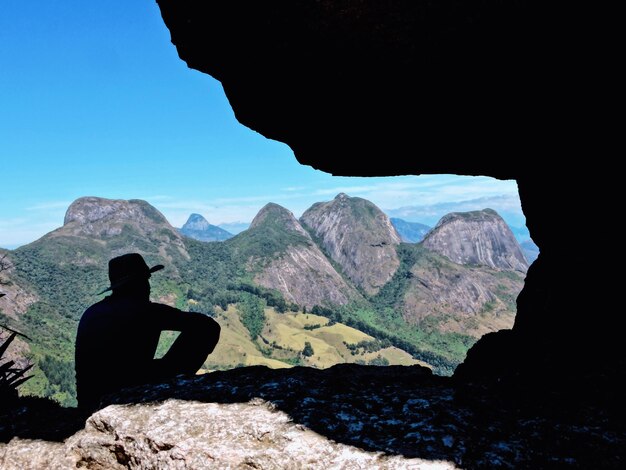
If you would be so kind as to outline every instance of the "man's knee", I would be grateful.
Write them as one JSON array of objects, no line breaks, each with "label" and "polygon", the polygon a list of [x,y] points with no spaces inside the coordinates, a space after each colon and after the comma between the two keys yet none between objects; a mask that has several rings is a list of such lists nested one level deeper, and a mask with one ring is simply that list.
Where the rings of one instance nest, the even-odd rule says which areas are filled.
[{"label": "man's knee", "polygon": [[207,343],[208,353],[209,354],[213,351],[219,340],[220,336],[221,328],[219,324],[212,317],[207,317],[204,336]]},{"label": "man's knee", "polygon": [[212,318],[208,316],[200,314],[197,321],[194,329],[188,332],[187,340],[194,344],[196,348],[202,348],[208,356],[214,349],[219,340],[221,328],[219,324]]}]

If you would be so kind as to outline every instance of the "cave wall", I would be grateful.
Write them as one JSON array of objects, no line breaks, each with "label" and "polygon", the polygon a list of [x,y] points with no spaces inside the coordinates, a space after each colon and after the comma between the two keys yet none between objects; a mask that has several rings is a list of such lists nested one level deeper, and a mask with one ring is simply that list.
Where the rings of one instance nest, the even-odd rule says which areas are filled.
[{"label": "cave wall", "polygon": [[156,0],[180,58],[193,68],[219,79],[239,121],[267,137],[288,143],[300,163],[340,176],[386,176],[407,174],[450,173],[516,179],[529,229],[542,254],[529,271],[525,287],[518,300],[518,313],[512,333],[496,333],[478,342],[456,374],[462,377],[564,371],[568,374],[580,368],[598,370],[598,364],[623,363],[624,353],[614,348],[618,330],[607,304],[595,248],[584,245],[594,238],[590,229],[579,239],[572,238],[571,225],[581,222],[581,205],[590,202],[579,178],[593,174],[593,168],[582,168],[568,158],[591,149],[584,79],[584,50],[574,8],[521,0],[503,1],[326,0],[222,1]]}]

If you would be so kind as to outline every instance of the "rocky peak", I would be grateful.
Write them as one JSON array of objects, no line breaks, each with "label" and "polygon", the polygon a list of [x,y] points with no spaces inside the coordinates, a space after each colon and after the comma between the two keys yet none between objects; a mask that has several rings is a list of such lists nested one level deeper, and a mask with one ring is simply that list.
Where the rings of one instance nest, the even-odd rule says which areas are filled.
[{"label": "rocky peak", "polygon": [[425,238],[423,242],[424,246],[430,250],[445,256],[455,263],[469,265],[483,265],[496,269],[511,270],[526,272],[528,268],[528,264],[517,241],[509,227],[496,211],[488,209],[477,211],[450,213],[443,217],[436,226]]},{"label": "rocky peak", "polygon": [[184,230],[193,230],[200,231],[205,230],[209,228],[211,224],[201,215],[196,213],[192,213],[189,217],[187,221],[182,228]]},{"label": "rocky peak", "polygon": [[401,242],[400,237],[387,216],[376,205],[364,199],[340,193],[332,201],[315,204],[304,213],[300,220],[313,232],[329,255],[342,267],[346,275],[369,294],[374,294],[391,278],[399,265],[395,247]]},{"label": "rocky peak", "polygon": [[117,200],[95,197],[82,197],[73,202],[65,213],[64,226],[50,233],[45,237],[85,237],[106,242],[113,242],[116,251],[111,255],[130,251],[141,251],[153,243],[159,246],[161,251],[173,248],[184,257],[189,258],[181,236],[177,231],[157,209],[145,201],[136,199],[126,200]]},{"label": "rocky peak", "polygon": [[254,280],[260,285],[280,291],[288,301],[309,308],[315,305],[343,305],[360,296],[356,290],[347,283],[335,269],[291,212],[277,204],[269,203],[261,209],[252,222],[249,229],[232,239],[232,243],[239,249],[242,254],[252,260],[249,265],[255,273]]},{"label": "rocky peak", "polygon": [[140,232],[145,234],[159,231],[164,229],[172,234],[173,238],[181,238],[163,215],[155,208],[145,201],[136,199],[128,200],[115,200],[96,197],[82,197],[73,202],[66,212],[62,234],[81,235],[101,237],[109,237],[119,235],[125,226],[137,228]]},{"label": "rocky peak", "polygon": [[71,204],[66,212],[64,220],[64,226],[73,222],[80,224],[87,224],[102,221],[112,216],[116,219],[138,220],[149,220],[153,223],[168,223],[165,217],[155,208],[145,201],[136,199],[130,200],[115,200],[96,197],[83,197],[78,199]]},{"label": "rocky peak", "polygon": [[229,232],[217,226],[210,224],[201,214],[192,213],[189,217],[187,221],[180,230],[180,233],[190,238],[202,241],[223,241],[233,237],[233,235]]},{"label": "rocky peak", "polygon": [[271,225],[291,231],[295,231],[308,238],[309,237],[307,233],[302,227],[291,211],[275,203],[267,203],[257,214],[250,225],[250,229],[254,229],[266,225]]}]

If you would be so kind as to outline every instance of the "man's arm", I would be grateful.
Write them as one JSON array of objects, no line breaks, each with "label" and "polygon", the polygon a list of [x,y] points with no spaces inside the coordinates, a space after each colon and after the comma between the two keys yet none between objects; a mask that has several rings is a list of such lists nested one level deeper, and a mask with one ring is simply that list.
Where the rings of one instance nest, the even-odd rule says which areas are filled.
[{"label": "man's arm", "polygon": [[219,339],[220,333],[220,326],[212,317],[196,312],[184,312],[172,307],[161,304],[152,304],[154,308],[154,316],[153,320],[160,330],[180,331],[180,334],[163,358],[155,361],[158,375],[165,377],[169,377],[181,374],[194,374],[202,365],[208,356],[214,349]]}]

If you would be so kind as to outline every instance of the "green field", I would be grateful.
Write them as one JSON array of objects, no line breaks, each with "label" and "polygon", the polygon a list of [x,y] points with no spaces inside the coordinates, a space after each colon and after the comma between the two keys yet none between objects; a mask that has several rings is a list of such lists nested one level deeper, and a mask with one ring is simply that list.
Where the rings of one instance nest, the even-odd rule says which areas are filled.
[{"label": "green field", "polygon": [[[278,313],[272,308],[265,308],[265,323],[261,333],[254,341],[241,320],[241,313],[235,305],[230,305],[226,311],[220,310],[215,317],[222,328],[220,342],[205,364],[205,370],[212,370],[259,364],[273,368],[290,367],[294,365],[302,365],[320,368],[325,368],[339,363],[352,362],[369,363],[379,357],[383,358],[391,365],[408,365],[421,363],[405,352],[393,347],[380,348],[374,352],[360,351],[353,355],[345,344],[353,345],[363,341],[374,341],[372,337],[345,325],[337,323],[327,326],[330,321],[327,317],[299,312],[295,313]],[[302,355],[307,341],[314,351],[311,356]]]}]

